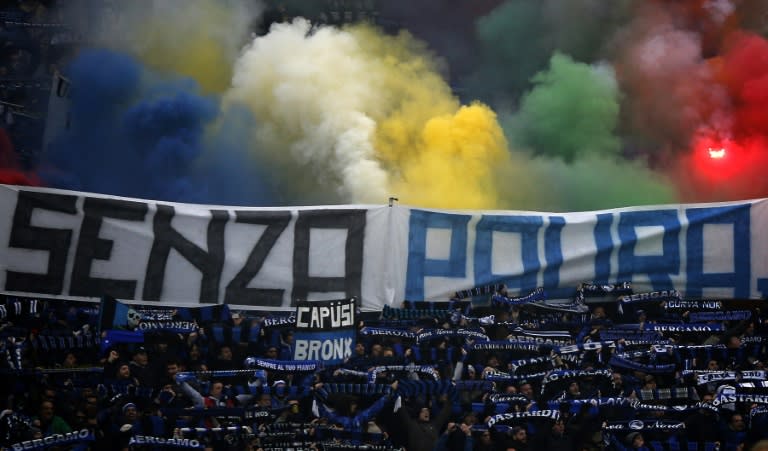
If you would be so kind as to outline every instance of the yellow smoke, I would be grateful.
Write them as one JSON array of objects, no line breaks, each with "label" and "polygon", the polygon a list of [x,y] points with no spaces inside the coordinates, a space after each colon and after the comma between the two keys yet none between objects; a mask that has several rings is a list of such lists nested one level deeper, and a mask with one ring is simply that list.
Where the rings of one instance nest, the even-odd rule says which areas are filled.
[{"label": "yellow smoke", "polygon": [[232,75],[232,68],[242,46],[246,42],[249,28],[260,12],[259,3],[240,0],[164,0],[149,7],[142,1],[139,9],[130,11],[131,5],[125,6],[133,19],[125,26],[132,28],[129,41],[120,41],[119,37],[113,40],[118,47],[135,54],[148,66],[158,71],[186,76],[195,79],[206,93],[221,93],[229,87]]},{"label": "yellow smoke", "polygon": [[282,168],[291,167],[291,180],[300,180],[304,190],[326,191],[341,201],[356,203],[383,203],[392,194],[408,205],[439,208],[499,208],[498,173],[510,173],[511,164],[506,141],[493,111],[481,104],[461,106],[439,74],[436,61],[419,42],[408,35],[386,36],[369,27],[357,27],[341,30],[326,27],[314,29],[303,19],[274,27],[268,35],[258,38],[246,49],[236,65],[232,87],[226,97],[226,104],[246,104],[256,117],[255,142],[259,156]]}]

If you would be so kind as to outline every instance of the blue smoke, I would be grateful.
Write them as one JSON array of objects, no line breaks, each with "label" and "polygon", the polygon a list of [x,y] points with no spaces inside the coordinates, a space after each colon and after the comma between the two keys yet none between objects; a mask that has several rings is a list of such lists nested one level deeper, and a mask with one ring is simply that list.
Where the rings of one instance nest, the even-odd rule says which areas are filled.
[{"label": "blue smoke", "polygon": [[46,171],[41,176],[49,186],[122,196],[182,202],[242,205],[272,205],[276,202],[267,177],[259,169],[258,162],[248,154],[246,134],[253,128],[253,118],[238,115],[238,119],[226,117],[213,136],[206,135],[220,116],[218,99],[201,95],[194,80],[163,78],[145,69],[139,61],[128,55],[100,49],[83,51],[72,63],[67,73],[72,84],[70,128],[54,139],[46,155]]}]

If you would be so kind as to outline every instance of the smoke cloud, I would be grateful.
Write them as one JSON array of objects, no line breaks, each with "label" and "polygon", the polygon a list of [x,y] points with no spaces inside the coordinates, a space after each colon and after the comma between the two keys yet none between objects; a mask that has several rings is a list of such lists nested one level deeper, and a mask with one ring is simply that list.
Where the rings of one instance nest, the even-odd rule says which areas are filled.
[{"label": "smoke cloud", "polygon": [[[672,202],[729,200],[767,196],[768,188],[758,171],[765,166],[768,118],[761,109],[768,94],[768,26],[760,18],[767,0],[575,0],[566,4],[557,0],[479,1],[458,8],[451,0],[389,1],[379,9],[382,28],[360,25],[342,27],[321,26],[300,18],[264,28],[259,16],[265,9],[243,1],[193,0],[194,8],[187,2],[160,2],[155,8],[139,8],[129,1],[113,12],[112,34],[93,32],[95,46],[74,60],[67,74],[72,81],[71,128],[56,139],[37,172],[51,185],[116,194],[194,202],[269,205],[383,203],[392,195],[405,204],[426,207],[569,211]],[[290,14],[318,17],[324,8],[292,0]],[[406,29],[393,35],[393,23]]]}]

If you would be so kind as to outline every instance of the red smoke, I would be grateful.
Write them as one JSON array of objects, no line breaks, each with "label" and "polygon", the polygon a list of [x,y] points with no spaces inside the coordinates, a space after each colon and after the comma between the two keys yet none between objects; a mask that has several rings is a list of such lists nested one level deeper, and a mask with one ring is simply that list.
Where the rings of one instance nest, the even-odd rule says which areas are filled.
[{"label": "red smoke", "polygon": [[0,184],[35,186],[40,185],[39,179],[33,174],[24,172],[21,168],[18,160],[18,156],[8,135],[5,129],[0,129]]},{"label": "red smoke", "polygon": [[[712,124],[701,124],[699,135],[693,137],[690,152],[681,159],[673,175],[678,178],[680,190],[684,201],[709,201],[732,200],[768,197],[768,178],[765,174],[768,163],[768,111],[765,107],[768,96],[768,41],[756,35],[741,31],[730,34],[725,40],[722,55],[711,61],[717,84],[723,86],[728,95],[728,103],[715,113],[726,127],[717,127]],[[725,156],[720,159],[712,159],[710,149],[725,149]]]}]

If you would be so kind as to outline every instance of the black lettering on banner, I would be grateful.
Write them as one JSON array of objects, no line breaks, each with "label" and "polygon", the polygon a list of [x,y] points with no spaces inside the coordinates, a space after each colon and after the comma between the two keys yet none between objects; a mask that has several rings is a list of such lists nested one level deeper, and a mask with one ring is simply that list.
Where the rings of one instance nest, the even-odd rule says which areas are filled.
[{"label": "black lettering on banner", "polygon": [[77,212],[76,208],[77,196],[40,192],[18,191],[9,242],[9,247],[34,250],[46,250],[49,254],[47,271],[43,274],[18,272],[7,270],[5,289],[10,291],[31,292],[46,294],[62,294],[65,274],[67,257],[73,233],[71,229],[40,227],[31,225],[32,215],[35,209],[41,209],[75,215]]},{"label": "black lettering on banner", "polygon": [[280,236],[290,223],[291,217],[291,211],[235,211],[236,217],[236,222],[250,224],[266,225],[267,227],[251,251],[243,267],[227,286],[224,303],[260,306],[282,306],[284,289],[250,288],[246,287],[260,271],[266,259]]},{"label": "black lettering on banner", "polygon": [[216,303],[218,299],[218,290],[225,257],[224,246],[224,233],[226,224],[228,220],[228,212],[220,210],[211,210],[211,219],[208,225],[207,234],[207,252],[183,236],[171,226],[171,221],[176,210],[172,206],[158,205],[153,221],[154,239],[147,266],[143,294],[143,299],[149,301],[159,301],[162,297],[163,284],[170,251],[174,249],[201,272],[202,276],[200,289],[199,302],[204,303]]},{"label": "black lettering on banner", "polygon": [[86,198],[83,205],[84,217],[81,225],[76,254],[71,277],[70,295],[79,296],[101,296],[106,294],[118,298],[134,299],[137,281],[100,278],[91,277],[92,264],[94,260],[110,260],[114,241],[99,238],[99,233],[105,217],[133,221],[143,221],[148,211],[148,207],[145,203],[115,199],[97,198]]},{"label": "black lettering on banner", "polygon": [[[360,299],[363,262],[363,250],[366,221],[366,210],[351,210],[301,210],[295,226],[294,243],[293,270],[294,282],[292,296],[292,306],[296,306],[296,300],[305,300],[309,292],[344,292],[346,297],[350,298],[355,297]],[[345,248],[345,275],[338,277],[310,277],[309,269],[310,232],[312,228],[335,229],[347,229],[347,236]],[[332,258],[335,256],[328,255],[323,258]]]}]

